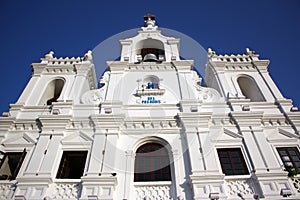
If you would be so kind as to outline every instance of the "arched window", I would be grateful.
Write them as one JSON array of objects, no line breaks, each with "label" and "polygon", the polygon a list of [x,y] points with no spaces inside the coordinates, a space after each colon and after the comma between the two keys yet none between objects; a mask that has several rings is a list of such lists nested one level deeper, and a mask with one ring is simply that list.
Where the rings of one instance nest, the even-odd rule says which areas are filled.
[{"label": "arched window", "polygon": [[58,97],[59,98],[63,88],[65,81],[61,79],[55,79],[51,81],[46,88],[40,102],[40,104],[45,105],[45,104],[50,105],[53,103],[51,102],[57,102]]},{"label": "arched window", "polygon": [[134,182],[151,181],[170,181],[171,179],[170,168],[170,162],[168,152],[166,148],[163,145],[155,143],[146,143],[137,149],[136,153],[135,164]]},{"label": "arched window", "polygon": [[157,76],[151,75],[147,75],[149,76],[144,77],[143,82],[143,86],[141,86],[145,88],[143,89],[159,89],[159,78]]},{"label": "arched window", "polygon": [[265,101],[265,99],[262,94],[255,81],[253,78],[245,76],[242,76],[238,78],[237,81],[242,93],[246,98],[251,100],[253,102],[258,102]]}]

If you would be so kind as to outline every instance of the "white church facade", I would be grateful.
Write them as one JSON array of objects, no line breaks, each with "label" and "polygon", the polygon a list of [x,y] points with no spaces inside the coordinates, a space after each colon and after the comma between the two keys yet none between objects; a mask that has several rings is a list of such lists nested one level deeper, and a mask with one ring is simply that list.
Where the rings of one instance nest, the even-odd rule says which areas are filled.
[{"label": "white church facade", "polygon": [[244,55],[219,55],[208,48],[207,60],[204,81],[194,69],[193,60],[183,60],[180,56],[180,39],[164,36],[155,24],[155,17],[147,14],[144,18],[145,25],[134,37],[121,40],[121,53],[119,61],[108,61],[106,70],[101,79],[99,88],[93,61],[92,52],[88,51],[82,58],[56,58],[53,52],[47,53],[40,63],[32,63],[32,76],[17,102],[10,105],[9,111],[3,113],[0,122],[0,199],[29,200],[162,200],[170,199],[177,200],[201,200],[266,199],[270,200],[289,199],[300,199],[300,134],[300,115],[297,107],[293,106],[292,101],[283,96],[268,73],[269,60],[260,60],[258,55],[248,49]]}]

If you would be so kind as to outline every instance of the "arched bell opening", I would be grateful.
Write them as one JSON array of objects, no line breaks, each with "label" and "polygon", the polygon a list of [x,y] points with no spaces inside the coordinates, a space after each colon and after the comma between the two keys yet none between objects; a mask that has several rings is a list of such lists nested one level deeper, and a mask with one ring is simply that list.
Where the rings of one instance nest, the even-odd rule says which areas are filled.
[{"label": "arched bell opening", "polygon": [[149,62],[165,61],[165,56],[164,45],[161,41],[153,39],[145,39],[147,40],[143,40],[137,43],[136,48],[136,55],[139,60],[137,61]]},{"label": "arched bell opening", "polygon": [[48,83],[48,84],[44,92],[39,104],[42,105],[52,105],[53,102],[57,102],[57,101],[61,94],[63,87],[65,83],[66,82],[62,79],[55,79]]},{"label": "arched bell opening", "polygon": [[265,101],[265,99],[258,86],[257,85],[257,84],[253,78],[248,76],[240,76],[239,78],[238,76],[237,82],[243,95],[248,99],[249,99],[253,102],[261,102]]}]

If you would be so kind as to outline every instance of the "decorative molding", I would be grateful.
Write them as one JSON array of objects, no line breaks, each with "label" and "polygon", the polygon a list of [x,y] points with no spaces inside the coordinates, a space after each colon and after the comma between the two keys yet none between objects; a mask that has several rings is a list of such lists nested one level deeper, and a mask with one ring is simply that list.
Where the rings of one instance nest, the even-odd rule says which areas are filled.
[{"label": "decorative molding", "polygon": [[125,121],[123,124],[122,128],[123,130],[140,129],[149,129],[150,131],[154,129],[178,129],[179,127],[178,121],[174,119],[155,119],[151,120],[147,119],[143,120],[139,119],[140,120]]}]

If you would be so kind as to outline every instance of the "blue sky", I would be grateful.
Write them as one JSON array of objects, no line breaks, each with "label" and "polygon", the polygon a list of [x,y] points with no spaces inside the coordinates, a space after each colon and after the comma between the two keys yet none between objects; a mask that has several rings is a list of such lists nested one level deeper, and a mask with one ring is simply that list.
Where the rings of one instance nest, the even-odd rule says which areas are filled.
[{"label": "blue sky", "polygon": [[300,53],[300,1],[294,0],[261,0],[243,1],[239,0],[213,1],[188,0],[184,1],[169,0],[157,1],[135,1],[65,0],[38,1],[30,0],[26,1],[2,0],[0,4],[0,28],[1,32],[0,41],[1,78],[0,113],[8,110],[10,103],[15,103],[29,80],[31,76],[30,64],[37,61],[52,49],[56,57],[62,57],[83,56],[86,51],[93,48],[106,39],[120,32],[143,26],[143,16],[148,13],[155,14],[159,26],[183,33],[194,39],[206,49],[210,47],[219,54],[244,54],[246,46],[260,54],[260,59],[270,59],[271,63],[269,67],[270,74],[281,91],[286,98],[291,98],[296,106],[300,106],[300,92],[298,83],[300,71],[299,61]]}]

